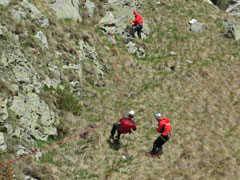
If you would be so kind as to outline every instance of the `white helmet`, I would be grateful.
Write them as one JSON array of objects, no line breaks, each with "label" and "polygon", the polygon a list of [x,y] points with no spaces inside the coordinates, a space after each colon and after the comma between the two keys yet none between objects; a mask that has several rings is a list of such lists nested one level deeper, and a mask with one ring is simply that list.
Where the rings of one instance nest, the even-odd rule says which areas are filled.
[{"label": "white helmet", "polygon": [[129,113],[129,116],[133,117],[135,113],[132,109]]},{"label": "white helmet", "polygon": [[156,114],[155,115],[156,120],[157,119],[162,117],[163,116],[159,113],[158,113]]}]

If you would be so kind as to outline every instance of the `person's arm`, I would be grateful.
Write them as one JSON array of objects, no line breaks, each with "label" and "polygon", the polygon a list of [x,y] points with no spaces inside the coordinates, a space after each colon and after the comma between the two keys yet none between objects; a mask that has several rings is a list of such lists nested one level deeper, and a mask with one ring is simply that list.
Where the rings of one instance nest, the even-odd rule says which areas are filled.
[{"label": "person's arm", "polygon": [[138,20],[136,16],[135,19],[131,22],[135,25],[136,24]]},{"label": "person's arm", "polygon": [[163,133],[164,132],[165,124],[161,124],[160,122],[159,127],[158,129],[157,127],[157,132],[159,133]]}]

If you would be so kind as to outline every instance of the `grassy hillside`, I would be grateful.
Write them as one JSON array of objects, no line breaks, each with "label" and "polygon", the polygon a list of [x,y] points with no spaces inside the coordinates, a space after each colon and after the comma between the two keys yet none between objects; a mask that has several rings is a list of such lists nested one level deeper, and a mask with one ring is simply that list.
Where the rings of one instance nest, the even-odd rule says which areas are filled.
[{"label": "grassy hillside", "polygon": [[[45,151],[39,160],[35,160],[31,157],[20,160],[10,166],[18,179],[23,179],[23,172],[39,179],[76,179],[145,180],[154,180],[219,179],[236,179],[240,178],[239,137],[240,83],[239,41],[223,38],[222,18],[229,16],[210,5],[199,0],[188,1],[178,0],[170,1],[162,0],[166,5],[156,5],[154,0],[144,4],[142,14],[149,24],[152,32],[146,40],[140,41],[136,39],[135,42],[146,48],[147,56],[141,59],[129,54],[125,49],[126,40],[118,36],[116,46],[117,56],[113,55],[111,42],[108,41],[108,37],[98,30],[96,25],[103,10],[98,8],[91,22],[85,19],[82,24],[66,20],[56,20],[42,1],[31,1],[46,13],[52,22],[49,28],[43,30],[50,40],[50,51],[41,50],[41,55],[37,57],[36,66],[50,62],[59,63],[64,59],[56,59],[54,53],[57,48],[74,54],[75,39],[84,39],[96,47],[100,60],[105,66],[108,75],[103,77],[97,74],[93,65],[82,62],[83,70],[83,79],[81,79],[81,91],[82,96],[79,100],[81,105],[74,106],[70,109],[59,108],[58,112],[61,118],[61,122],[59,126],[59,137],[48,142],[37,141],[36,148],[41,148],[94,127],[102,123],[108,123],[103,127]],[[160,159],[146,157],[145,153],[151,150],[153,141],[159,136],[156,131],[157,125],[154,116],[157,111],[172,120],[173,135],[170,141],[163,146],[163,155]],[[120,145],[108,140],[112,124],[132,109],[136,111],[137,131],[130,135],[123,136]],[[13,33],[20,32],[20,37],[25,30],[36,32],[37,27],[28,23],[24,24],[18,24],[9,18],[8,10],[3,8],[0,12],[1,17]],[[193,18],[206,25],[206,31],[201,34],[195,34],[190,31],[188,21]],[[58,96],[47,88],[41,95],[50,105],[56,103]],[[29,56],[28,46],[40,47],[34,41],[26,42],[22,46],[25,54]],[[65,72],[64,80],[68,83],[70,79],[76,78],[72,72]],[[11,160],[14,156],[10,153],[0,155],[3,161]],[[117,71],[120,79],[120,89],[118,85]],[[66,55],[66,60],[73,61],[70,56]],[[82,109],[80,114],[74,113],[77,109]],[[120,91],[123,96],[123,105],[120,99]],[[171,51],[176,52],[176,56],[169,55]],[[14,144],[17,139],[8,142]],[[121,159],[124,154],[128,159]],[[69,103],[66,98],[64,103]]]}]

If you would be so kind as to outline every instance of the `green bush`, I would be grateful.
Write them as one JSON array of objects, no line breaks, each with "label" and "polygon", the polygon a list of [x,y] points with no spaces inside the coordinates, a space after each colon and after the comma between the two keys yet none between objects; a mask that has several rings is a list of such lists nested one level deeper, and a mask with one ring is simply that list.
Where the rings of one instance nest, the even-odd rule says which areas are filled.
[{"label": "green bush", "polygon": [[71,91],[69,86],[63,89],[58,88],[56,91],[57,95],[57,107],[61,110],[63,110],[71,112],[75,115],[79,115],[81,114],[82,106],[80,103],[80,102],[79,98],[74,95]]}]

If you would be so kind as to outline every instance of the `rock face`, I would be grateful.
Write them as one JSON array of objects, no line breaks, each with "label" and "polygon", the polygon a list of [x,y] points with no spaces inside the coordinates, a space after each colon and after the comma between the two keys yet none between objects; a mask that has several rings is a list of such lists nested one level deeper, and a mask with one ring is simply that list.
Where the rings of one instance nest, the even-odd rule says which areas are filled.
[{"label": "rock face", "polygon": [[205,25],[204,24],[199,22],[195,19],[193,19],[189,21],[189,24],[191,24],[190,30],[193,32],[197,33],[201,33],[205,31]]},{"label": "rock face", "polygon": [[193,24],[192,24],[190,29],[191,29],[192,32],[201,33],[205,31],[205,25],[203,23],[197,22]]},{"label": "rock face", "polygon": [[53,10],[55,11],[56,15],[59,19],[70,19],[75,20],[81,22],[82,20],[82,19],[79,12],[79,0],[67,0],[69,1],[63,0],[46,0],[50,5]]},{"label": "rock face", "polygon": [[126,46],[126,48],[128,51],[128,52],[137,56],[140,58],[141,58],[145,57],[146,53],[145,55],[145,50],[141,47],[137,45],[138,44],[132,42],[131,40]]},{"label": "rock face", "polygon": [[9,0],[0,0],[0,6],[7,7],[9,3]]},{"label": "rock face", "polygon": [[16,17],[22,14],[21,12],[24,10],[25,13],[27,18],[28,18],[32,21],[36,23],[39,27],[46,28],[49,26],[49,21],[43,13],[37,8],[32,4],[27,1],[29,0],[24,0],[21,3],[22,8],[23,6],[23,9],[20,7],[17,11],[17,14],[15,11],[15,15]]},{"label": "rock face", "polygon": [[80,40],[78,43],[77,50],[78,50],[77,52],[80,60],[83,60],[88,61],[92,63],[96,66],[96,70],[98,74],[104,75],[105,73],[103,69],[104,69],[97,59],[97,53],[94,47],[91,47],[88,43],[83,41],[84,40]]},{"label": "rock face", "polygon": [[226,12],[235,17],[238,17],[239,19],[240,15],[240,1],[232,1],[228,8],[227,7]]},{"label": "rock face", "polygon": [[89,0],[86,0],[85,4],[84,5],[85,7],[88,11],[88,16],[91,17],[93,16],[94,10],[96,7],[94,3]]},{"label": "rock face", "polygon": [[0,150],[2,151],[6,151],[7,147],[5,143],[4,136],[2,132],[0,132]]},{"label": "rock face", "polygon": [[[106,11],[104,17],[100,20],[99,24],[99,28],[103,30],[106,34],[117,33],[124,37],[128,37],[129,35],[129,27],[131,24],[131,22],[134,18],[133,14],[133,10],[134,10],[138,9],[141,14],[141,8],[143,5],[141,1],[137,0],[120,0],[122,1],[116,0],[111,0],[105,7],[105,9],[111,9],[111,11]],[[142,36],[144,40],[149,33],[150,33],[150,29],[147,22],[145,20],[143,15],[143,19],[144,23],[142,31],[143,31]]]},{"label": "rock face", "polygon": [[226,19],[223,20],[223,25],[225,29],[226,33],[225,31],[224,36],[230,38],[234,38],[235,40],[239,40],[240,38],[240,24],[239,24],[236,22],[232,20]]},{"label": "rock face", "polygon": [[19,119],[19,123],[26,133],[35,139],[38,139],[47,141],[49,136],[56,136],[57,132],[56,127],[55,127],[57,118],[52,110],[41,100],[37,94],[33,93],[29,93],[25,95],[21,94],[18,95],[13,98],[12,106],[9,108],[16,114]]},{"label": "rock face", "polygon": [[49,49],[48,41],[46,36],[45,35],[42,31],[38,31],[36,35],[35,36],[36,38],[40,40],[41,43],[44,48]]},{"label": "rock face", "polygon": [[7,119],[8,117],[7,104],[8,100],[1,97],[0,98],[0,124],[4,123]]},{"label": "rock face", "polygon": [[212,1],[214,5],[218,6],[220,9],[225,10],[228,8],[230,1],[231,0],[210,0]]}]

